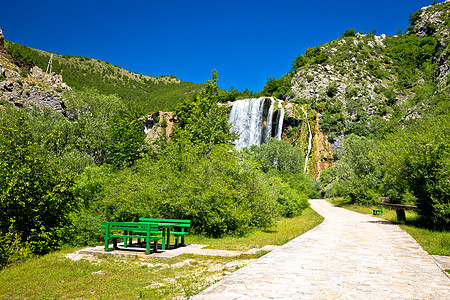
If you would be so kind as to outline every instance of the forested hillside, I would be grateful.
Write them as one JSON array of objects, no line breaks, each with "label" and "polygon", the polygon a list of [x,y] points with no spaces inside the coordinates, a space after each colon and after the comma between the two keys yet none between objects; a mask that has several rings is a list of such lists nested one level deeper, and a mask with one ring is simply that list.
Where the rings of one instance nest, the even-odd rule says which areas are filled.
[{"label": "forested hillside", "polygon": [[[103,94],[111,95],[116,94],[121,98],[143,114],[163,110],[174,110],[176,106],[183,100],[190,97],[201,89],[202,85],[189,82],[182,81],[172,75],[163,75],[156,77],[130,72],[116,65],[112,65],[101,60],[87,57],[81,57],[66,55],[53,54],[52,71],[63,76],[65,82],[72,88],[76,90],[90,88],[94,88]],[[33,49],[23,45],[7,41],[5,41],[6,51],[19,60],[27,67],[37,66],[46,71],[51,53]]]},{"label": "forested hillside", "polygon": [[[358,33],[353,29],[348,30],[337,40],[309,49],[294,60],[291,71],[279,79],[270,79],[264,89],[293,102],[307,105],[321,114],[320,122],[334,148],[337,165],[322,173],[323,193],[339,195],[355,203],[378,203],[380,196],[389,196],[392,202],[417,205],[424,224],[439,230],[450,229],[450,183],[447,177],[450,173],[449,80],[449,41],[450,1],[427,7],[410,16],[410,26],[406,32],[394,36],[376,35],[375,30],[369,34]],[[291,89],[285,89],[289,78]]]}]

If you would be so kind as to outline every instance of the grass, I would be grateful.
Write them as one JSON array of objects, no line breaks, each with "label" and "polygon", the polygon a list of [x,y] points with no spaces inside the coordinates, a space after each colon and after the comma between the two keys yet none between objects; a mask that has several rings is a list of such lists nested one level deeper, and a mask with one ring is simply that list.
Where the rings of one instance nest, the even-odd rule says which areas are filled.
[{"label": "grass", "polygon": [[[242,255],[238,257],[215,257],[192,255],[186,254],[172,259],[162,260],[155,258],[150,258],[145,260],[135,259],[116,258],[106,255],[90,259],[82,259],[75,261],[66,257],[67,253],[72,253],[80,249],[70,248],[40,257],[31,259],[10,266],[0,271],[0,299],[72,299],[76,298],[89,299],[126,299],[141,298],[164,299],[186,299],[195,294],[243,266],[256,256]],[[276,227],[265,231],[254,231],[243,237],[225,237],[221,239],[209,239],[199,236],[187,236],[187,242],[209,244],[211,249],[248,250],[254,246],[259,248],[267,244],[280,245],[321,223],[322,218],[311,209],[306,209],[302,215],[296,218],[279,220]]]},{"label": "grass", "polygon": [[86,259],[74,261],[65,257],[67,250],[50,254],[36,259],[32,259],[16,265],[11,266],[0,272],[0,299],[37,299],[84,298],[93,299],[120,298],[124,299],[141,298],[165,299],[170,298],[187,298],[197,293],[224,276],[244,265],[248,262],[248,258],[207,257],[203,256],[185,255],[169,260],[148,259],[144,261],[105,256],[91,261]]},{"label": "grass", "polygon": [[[443,232],[435,231],[420,227],[419,216],[416,211],[408,210],[405,211],[406,218],[406,222],[398,222],[395,211],[396,210],[383,207],[383,215],[378,215],[376,216],[397,224],[417,241],[422,247],[426,251],[431,255],[435,255],[450,256],[450,232],[446,231]],[[336,199],[336,201],[332,203],[337,206],[361,213],[366,214],[372,214],[372,210],[379,207],[374,205],[370,206],[346,203],[346,201],[342,199]]]},{"label": "grass", "polygon": [[293,218],[287,218],[277,221],[276,227],[265,230],[257,230],[243,236],[235,237],[229,236],[219,239],[208,238],[200,235],[191,235],[187,237],[189,243],[198,244],[206,244],[212,249],[246,251],[252,248],[261,248],[266,245],[282,245],[292,239],[313,228],[322,222],[323,218],[310,208],[308,208],[301,214],[303,215]]}]

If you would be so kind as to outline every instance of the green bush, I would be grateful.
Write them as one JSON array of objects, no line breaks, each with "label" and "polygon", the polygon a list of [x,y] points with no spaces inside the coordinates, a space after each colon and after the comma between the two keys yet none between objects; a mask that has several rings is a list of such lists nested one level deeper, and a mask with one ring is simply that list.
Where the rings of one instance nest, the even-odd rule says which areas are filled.
[{"label": "green bush", "polygon": [[356,36],[356,34],[355,29],[349,29],[345,31],[342,35],[342,37],[347,37]]},{"label": "green bush", "polygon": [[341,160],[337,162],[335,170],[338,178],[336,189],[341,195],[349,198],[354,203],[372,204],[377,203],[379,195],[379,188],[381,184],[382,173],[380,168],[376,161],[374,161],[371,155],[371,151],[375,145],[375,141],[363,136],[358,136],[353,134],[346,137],[344,143],[344,147],[341,152]]},{"label": "green bush", "polygon": [[268,138],[265,143],[259,146],[253,145],[249,148],[255,158],[261,165],[263,171],[267,172],[270,170],[275,170],[284,173],[298,173],[303,172],[304,158],[303,152],[299,147],[294,147],[288,142],[282,140],[278,140],[274,138]]},{"label": "green bush", "polygon": [[31,256],[31,251],[27,243],[22,242],[20,234],[14,232],[13,226],[12,224],[8,231],[4,232],[0,231],[0,270],[10,264],[21,261]]},{"label": "green bush", "polygon": [[447,178],[450,171],[450,148],[448,142],[450,138],[450,121],[448,115],[434,115],[420,120],[416,120],[403,129],[398,129],[390,134],[386,138],[378,147],[377,157],[385,172],[383,181],[386,190],[395,201],[404,201],[403,195],[412,194],[416,200],[419,212],[427,226],[440,230],[450,230],[449,205],[450,183]]},{"label": "green bush", "polygon": [[0,175],[0,231],[7,232],[12,225],[22,240],[30,245],[30,249],[35,253],[46,253],[59,245],[58,230],[68,224],[68,214],[72,211],[73,199],[70,192],[72,181],[72,173],[62,169],[53,158],[44,149],[44,145],[34,141],[31,132],[31,128],[27,125],[25,112],[10,110],[8,116],[4,114],[0,121]]}]

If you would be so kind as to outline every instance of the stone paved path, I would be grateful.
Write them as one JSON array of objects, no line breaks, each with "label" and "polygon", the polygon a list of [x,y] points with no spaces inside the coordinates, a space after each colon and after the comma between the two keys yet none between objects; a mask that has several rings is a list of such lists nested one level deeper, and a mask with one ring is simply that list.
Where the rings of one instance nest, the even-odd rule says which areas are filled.
[{"label": "stone paved path", "polygon": [[325,218],[322,224],[234,273],[191,299],[401,299],[450,299],[450,280],[429,255],[406,233],[397,226],[381,219],[335,207],[323,200],[310,200],[311,207]]}]

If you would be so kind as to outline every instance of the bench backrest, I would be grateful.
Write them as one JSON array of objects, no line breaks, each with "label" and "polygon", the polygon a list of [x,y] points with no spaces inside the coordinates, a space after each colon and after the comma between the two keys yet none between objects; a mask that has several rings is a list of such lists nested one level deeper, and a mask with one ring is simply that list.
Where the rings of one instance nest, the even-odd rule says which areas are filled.
[{"label": "bench backrest", "polygon": [[158,230],[158,228],[157,224],[154,224],[146,222],[101,222],[101,229],[108,230],[114,230],[135,231],[140,231],[145,230],[145,231],[149,230],[151,232],[157,230]]},{"label": "bench backrest", "polygon": [[174,219],[166,219],[148,218],[139,218],[139,221],[145,222],[156,223],[177,223],[181,224],[190,225],[191,221],[190,220]]}]

